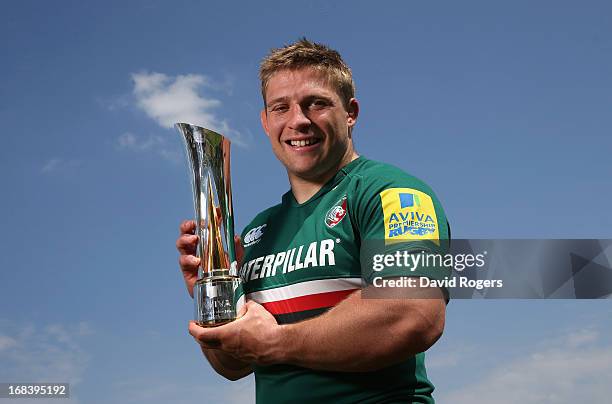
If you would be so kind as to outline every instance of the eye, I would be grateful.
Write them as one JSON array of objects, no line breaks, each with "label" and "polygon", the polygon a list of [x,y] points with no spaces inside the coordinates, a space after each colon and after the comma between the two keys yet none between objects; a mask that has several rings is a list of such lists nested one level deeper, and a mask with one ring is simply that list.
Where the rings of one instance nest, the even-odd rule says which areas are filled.
[{"label": "eye", "polygon": [[310,104],[310,108],[313,109],[320,109],[324,108],[330,104],[324,99],[313,99]]},{"label": "eye", "polygon": [[271,112],[285,112],[288,110],[288,106],[285,104],[275,104],[277,105],[273,105],[270,109]]}]

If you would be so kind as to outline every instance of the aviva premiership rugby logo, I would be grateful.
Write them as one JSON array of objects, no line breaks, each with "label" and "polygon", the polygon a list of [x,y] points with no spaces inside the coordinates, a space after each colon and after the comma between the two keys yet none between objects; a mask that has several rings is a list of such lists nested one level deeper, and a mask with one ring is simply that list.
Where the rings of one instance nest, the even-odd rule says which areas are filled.
[{"label": "aviva premiership rugby logo", "polygon": [[327,227],[332,228],[336,226],[343,219],[347,212],[347,197],[346,195],[336,203],[327,213],[325,217],[325,223]]},{"label": "aviva premiership rugby logo", "polygon": [[[399,193],[400,211],[391,215],[390,222],[402,223],[404,224],[403,228],[400,226],[390,231],[391,237],[408,232],[413,235],[422,236],[435,232],[435,223],[431,215],[424,213],[419,213],[418,209],[422,207],[420,200],[419,195],[414,193]],[[407,208],[416,211],[401,212]]]},{"label": "aviva premiership rugby logo", "polygon": [[431,196],[419,190],[407,188],[392,188],[383,191],[380,195],[384,214],[385,240],[391,241],[398,240],[405,240],[428,239],[438,244],[439,236],[439,232],[435,208]]}]

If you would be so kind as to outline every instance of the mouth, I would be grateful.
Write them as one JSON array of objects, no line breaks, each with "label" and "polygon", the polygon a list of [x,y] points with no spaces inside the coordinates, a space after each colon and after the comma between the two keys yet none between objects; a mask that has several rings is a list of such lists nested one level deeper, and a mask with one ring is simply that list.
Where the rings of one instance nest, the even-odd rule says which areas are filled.
[{"label": "mouth", "polygon": [[314,146],[320,143],[322,139],[320,139],[312,137],[311,138],[299,139],[294,139],[285,141],[285,143],[293,148],[301,149]]}]

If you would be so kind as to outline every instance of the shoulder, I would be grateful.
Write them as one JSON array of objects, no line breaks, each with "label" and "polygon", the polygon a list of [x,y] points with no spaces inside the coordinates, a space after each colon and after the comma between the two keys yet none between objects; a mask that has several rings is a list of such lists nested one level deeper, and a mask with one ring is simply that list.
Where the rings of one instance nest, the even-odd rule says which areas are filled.
[{"label": "shoulder", "polygon": [[349,175],[352,176],[355,183],[355,191],[368,193],[379,193],[387,189],[394,188],[402,188],[413,189],[434,196],[433,190],[425,182],[401,169],[393,165],[368,159],[362,157],[364,160],[357,170],[352,171]]},{"label": "shoulder", "polygon": [[431,188],[423,181],[395,166],[388,164],[370,160],[365,160],[357,167],[349,173],[354,175],[352,192],[349,204],[353,209],[353,219],[359,228],[364,238],[383,240],[408,240],[412,241],[428,239],[449,239],[450,229],[447,218],[441,203]]},{"label": "shoulder", "polygon": [[[372,223],[380,222],[381,217],[385,219],[384,228],[388,230],[396,218],[404,218],[403,222],[418,221],[422,218],[436,222],[447,224],[447,218],[440,201],[430,186],[423,181],[399,168],[392,165],[365,159],[361,164],[348,174],[353,175],[351,192],[349,194],[349,203],[353,208],[355,221],[358,225],[367,226]],[[446,237],[447,225],[442,226],[443,231],[440,235]]]}]

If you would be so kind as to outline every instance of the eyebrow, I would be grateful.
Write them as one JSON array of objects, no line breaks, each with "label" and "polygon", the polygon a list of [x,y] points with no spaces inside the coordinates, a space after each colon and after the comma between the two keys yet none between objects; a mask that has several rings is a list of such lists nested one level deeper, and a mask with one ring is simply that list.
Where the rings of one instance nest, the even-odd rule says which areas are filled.
[{"label": "eyebrow", "polygon": [[[278,102],[285,102],[291,97],[285,96],[281,96],[266,102],[266,108],[267,108]],[[319,99],[317,98],[324,99],[331,102],[332,98],[327,95],[316,94],[312,94],[304,97],[306,100]]]},{"label": "eyebrow", "polygon": [[266,102],[266,107],[268,107],[272,105],[273,104],[283,101],[287,101],[288,97],[284,96],[280,97],[278,97],[269,101]]}]

